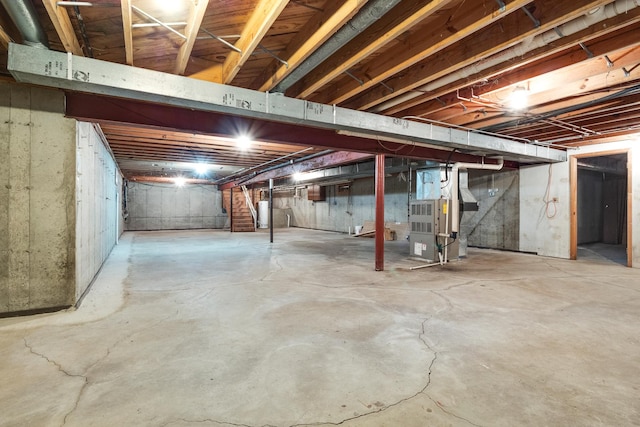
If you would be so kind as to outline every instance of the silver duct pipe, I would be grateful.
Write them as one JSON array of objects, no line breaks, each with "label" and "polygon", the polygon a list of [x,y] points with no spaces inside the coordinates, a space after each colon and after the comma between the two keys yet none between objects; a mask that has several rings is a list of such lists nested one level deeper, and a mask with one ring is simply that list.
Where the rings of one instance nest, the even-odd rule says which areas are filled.
[{"label": "silver duct pipe", "polygon": [[30,0],[0,0],[0,2],[20,32],[25,44],[36,47],[45,49],[49,49],[48,39],[38,20],[36,11]]},{"label": "silver duct pipe", "polygon": [[379,105],[368,111],[379,113],[420,96],[424,96],[425,92],[431,92],[461,79],[467,79],[471,76],[497,65],[522,56],[534,50],[552,43],[559,39],[576,33],[605,20],[626,13],[640,5],[640,0],[617,0],[604,6],[600,6],[578,18],[535,36],[499,53],[493,55],[485,59],[413,90]]},{"label": "silver duct pipe", "polygon": [[459,170],[464,169],[473,169],[492,170],[496,171],[502,169],[505,161],[501,158],[498,159],[498,164],[468,163],[458,162],[453,165],[451,173],[451,206],[450,210],[452,219],[451,233],[457,235],[460,226],[459,219],[459,201],[458,197],[459,185]]},{"label": "silver duct pipe", "polygon": [[289,88],[339,49],[372,24],[378,20],[400,2],[400,0],[371,0],[346,24],[341,28],[318,49],[312,54],[278,84],[271,91],[283,93]]}]

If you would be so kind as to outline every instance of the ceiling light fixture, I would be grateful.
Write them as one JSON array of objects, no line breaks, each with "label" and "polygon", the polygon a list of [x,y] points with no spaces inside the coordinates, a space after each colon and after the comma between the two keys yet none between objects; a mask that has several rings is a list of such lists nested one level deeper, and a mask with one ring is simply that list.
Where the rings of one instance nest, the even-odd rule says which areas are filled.
[{"label": "ceiling light fixture", "polygon": [[177,177],[175,178],[174,179],[174,184],[178,187],[182,187],[185,185],[186,181],[186,179],[182,177]]},{"label": "ceiling light fixture", "polygon": [[250,147],[252,143],[251,139],[246,135],[241,135],[236,138],[236,144],[238,148],[244,151],[248,150]]},{"label": "ceiling light fixture", "polygon": [[182,10],[186,10],[184,6],[184,2],[177,0],[156,0],[156,4],[164,11],[169,13],[178,12]]},{"label": "ceiling light fixture", "polygon": [[207,174],[210,168],[209,165],[202,163],[198,163],[194,165],[194,169],[195,173],[199,176],[202,176]]},{"label": "ceiling light fixture", "polygon": [[517,86],[513,91],[509,99],[509,105],[510,109],[518,111],[526,109],[528,105],[528,101],[529,91],[523,86]]}]

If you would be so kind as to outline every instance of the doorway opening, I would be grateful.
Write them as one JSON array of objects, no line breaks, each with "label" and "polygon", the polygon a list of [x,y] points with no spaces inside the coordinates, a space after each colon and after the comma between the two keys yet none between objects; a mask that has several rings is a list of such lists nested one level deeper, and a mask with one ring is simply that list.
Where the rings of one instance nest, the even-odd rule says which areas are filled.
[{"label": "doorway opening", "polygon": [[573,157],[571,161],[572,192],[571,203],[572,214],[571,219],[571,259],[607,260],[631,267],[632,262],[630,238],[630,171],[628,165],[628,151],[599,153]]}]

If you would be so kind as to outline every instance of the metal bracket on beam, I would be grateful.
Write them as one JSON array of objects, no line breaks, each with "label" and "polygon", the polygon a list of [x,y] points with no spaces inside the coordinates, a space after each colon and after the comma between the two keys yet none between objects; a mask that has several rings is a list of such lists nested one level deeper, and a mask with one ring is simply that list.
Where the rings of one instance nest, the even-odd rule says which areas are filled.
[{"label": "metal bracket on beam", "polygon": [[392,93],[394,93],[394,89],[384,82],[380,82],[381,85],[387,89]]},{"label": "metal bracket on beam", "polygon": [[257,46],[264,52],[268,54],[278,61],[279,62],[283,64],[288,68],[289,66],[288,62],[284,60],[279,57],[272,51],[260,44]]},{"label": "metal bracket on beam", "polygon": [[153,16],[134,5],[131,5],[132,10],[134,10],[147,19],[161,26],[182,38],[186,40],[188,37]]},{"label": "metal bracket on beam", "polygon": [[604,55],[604,58],[607,64],[607,66],[608,68],[612,68],[614,66],[614,62],[606,55]]},{"label": "metal bracket on beam", "polygon": [[212,38],[222,43],[226,46],[230,48],[230,49],[239,53],[242,53],[242,50],[238,48],[224,39],[224,38],[218,36],[203,28],[199,29],[204,32]]},{"label": "metal bracket on beam", "polygon": [[523,12],[530,18],[533,23],[535,28],[539,28],[541,25],[540,21],[536,18],[533,15],[526,7],[522,7]]},{"label": "metal bracket on beam", "polygon": [[506,10],[506,4],[501,0],[496,0],[496,4],[497,3],[499,7],[499,11],[501,12],[505,12]]},{"label": "metal bracket on beam", "polygon": [[629,77],[631,76],[631,72],[640,66],[640,64],[636,64],[635,66],[628,70],[624,66],[622,69],[624,73],[625,77]]},{"label": "metal bracket on beam", "polygon": [[356,81],[362,86],[364,85],[364,81],[360,79],[347,70],[345,70],[344,73]]},{"label": "metal bracket on beam", "polygon": [[585,52],[587,54],[588,58],[593,58],[594,56],[593,51],[592,53],[589,49],[584,43],[580,42],[579,45]]}]

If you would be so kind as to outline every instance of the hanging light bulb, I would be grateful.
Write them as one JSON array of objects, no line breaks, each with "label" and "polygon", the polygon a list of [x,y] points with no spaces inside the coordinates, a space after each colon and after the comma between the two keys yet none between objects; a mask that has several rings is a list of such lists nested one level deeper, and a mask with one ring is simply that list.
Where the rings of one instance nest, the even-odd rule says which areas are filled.
[{"label": "hanging light bulb", "polygon": [[529,92],[525,87],[521,86],[517,86],[513,91],[509,99],[509,105],[510,109],[518,111],[526,109],[528,106],[528,100]]},{"label": "hanging light bulb", "polygon": [[238,148],[244,151],[248,150],[250,147],[252,142],[248,135],[241,135],[236,138],[236,144]]},{"label": "hanging light bulb", "polygon": [[172,13],[179,12],[186,9],[184,1],[178,0],[156,0],[156,4],[165,12]]},{"label": "hanging light bulb", "polygon": [[209,169],[209,165],[202,163],[198,163],[194,165],[194,170],[196,174],[196,175],[201,176],[205,175],[208,173]]}]

